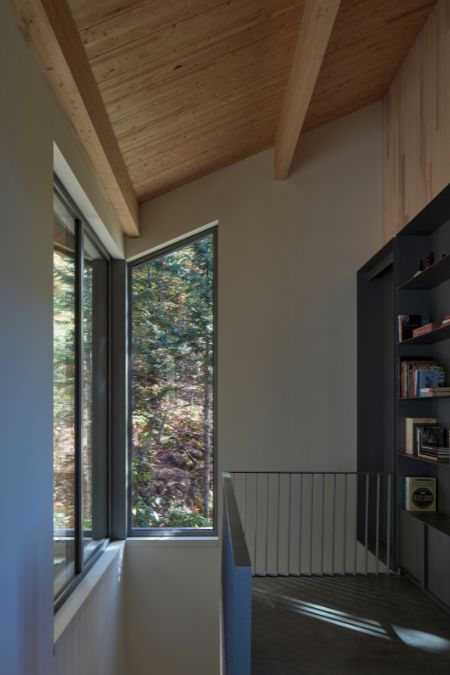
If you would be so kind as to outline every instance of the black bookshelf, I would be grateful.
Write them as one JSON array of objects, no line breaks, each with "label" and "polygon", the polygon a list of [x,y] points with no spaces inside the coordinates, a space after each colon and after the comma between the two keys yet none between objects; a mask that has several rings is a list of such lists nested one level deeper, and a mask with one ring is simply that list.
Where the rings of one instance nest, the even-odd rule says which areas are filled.
[{"label": "black bookshelf", "polygon": [[[397,566],[415,579],[424,590],[429,592],[450,610],[450,583],[441,584],[442,578],[447,577],[450,555],[450,464],[405,453],[405,419],[409,417],[434,417],[445,429],[450,429],[450,394],[427,397],[400,397],[400,363],[402,359],[432,359],[444,366],[447,376],[446,385],[450,386],[450,325],[446,325],[426,334],[399,342],[397,316],[418,313],[424,323],[440,323],[445,315],[450,314],[450,186],[447,186],[431,203],[400,231],[398,235],[358,272],[358,470],[394,471],[396,476],[395,540],[392,545]],[[404,479],[411,476],[435,477],[437,485],[437,512],[409,512],[404,509]],[[377,270],[388,249],[391,253],[392,266],[383,286],[376,284],[377,275],[371,276],[371,270]],[[436,262],[419,274],[420,261],[424,261],[433,250]],[[383,310],[387,315],[381,320],[380,314]]]}]

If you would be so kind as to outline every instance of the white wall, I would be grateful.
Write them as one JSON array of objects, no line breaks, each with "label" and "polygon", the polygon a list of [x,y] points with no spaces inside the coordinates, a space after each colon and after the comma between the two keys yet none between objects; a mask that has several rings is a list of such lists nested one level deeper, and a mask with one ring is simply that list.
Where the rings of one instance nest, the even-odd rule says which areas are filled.
[{"label": "white wall", "polygon": [[54,99],[27,46],[5,1],[0,0],[0,370],[0,528],[2,535],[0,562],[0,671],[6,675],[53,675],[52,486],[52,197],[53,143],[56,142],[119,247],[123,244],[116,219],[97,186],[91,168],[62,112]]},{"label": "white wall", "polygon": [[[91,570],[65,604],[56,620],[56,629],[60,620],[64,621],[64,615],[71,612],[73,603],[75,613],[66,627],[55,639],[54,675],[125,675],[123,668],[123,605],[122,601],[123,577],[123,542],[113,545],[104,553],[98,565]],[[78,607],[78,595],[82,596],[82,605]]]},{"label": "white wall", "polygon": [[219,354],[218,423],[220,464],[225,470],[354,470],[356,465],[356,271],[383,243],[382,202],[382,111],[380,103],[302,136],[293,175],[284,183],[273,181],[272,152],[266,151],[146,203],[141,208],[142,238],[127,241],[126,252],[130,258],[214,220],[219,218]]},{"label": "white wall", "polygon": [[126,545],[124,575],[125,657],[124,672],[128,675],[220,675],[220,548],[217,541],[168,541],[128,540]]},{"label": "white wall", "polygon": [[[279,184],[272,179],[272,152],[265,152],[185,186],[141,206],[142,238],[126,242],[126,254],[131,258],[219,219],[219,300],[218,445],[221,470],[355,470],[356,463],[356,271],[382,244],[382,105],[375,105],[302,137],[298,161],[290,180]],[[193,644],[200,649],[198,658],[218,644],[219,584],[220,557],[209,558],[192,543],[192,549],[127,549],[127,647],[133,659],[129,674],[214,675],[219,671],[199,661],[197,670],[189,670],[190,659],[183,660],[185,647],[194,659]],[[147,651],[161,660],[159,669],[150,669]],[[181,649],[170,649],[170,641]]]}]

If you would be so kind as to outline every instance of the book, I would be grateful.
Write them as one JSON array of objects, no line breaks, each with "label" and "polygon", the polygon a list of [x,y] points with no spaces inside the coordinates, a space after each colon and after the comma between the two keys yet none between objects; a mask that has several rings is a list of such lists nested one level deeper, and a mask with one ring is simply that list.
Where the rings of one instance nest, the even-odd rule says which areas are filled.
[{"label": "book", "polygon": [[420,395],[422,397],[429,397],[450,396],[450,387],[427,387],[425,388],[421,388]]},{"label": "book", "polygon": [[415,512],[419,511],[432,512],[436,511],[436,478],[430,477],[405,477],[404,490],[404,505],[406,510]]},{"label": "book", "polygon": [[414,455],[416,451],[416,430],[419,426],[428,425],[432,425],[437,423],[437,418],[418,418],[406,417],[405,420],[405,453],[407,454]]},{"label": "book", "polygon": [[428,459],[432,461],[449,463],[450,455],[450,448],[443,446],[429,446],[423,445],[420,451],[420,457]]},{"label": "book", "polygon": [[441,372],[439,367],[431,367],[429,368],[419,368],[414,371],[414,388],[416,397],[421,397],[421,389],[434,388],[438,388],[441,380]]},{"label": "book", "polygon": [[413,330],[421,326],[421,315],[398,315],[398,338],[399,342],[409,339],[413,336]]},{"label": "book", "polygon": [[417,328],[413,329],[412,333],[412,337],[418,337],[425,334],[429,333],[440,328],[441,328],[441,324],[437,323],[431,322]]}]

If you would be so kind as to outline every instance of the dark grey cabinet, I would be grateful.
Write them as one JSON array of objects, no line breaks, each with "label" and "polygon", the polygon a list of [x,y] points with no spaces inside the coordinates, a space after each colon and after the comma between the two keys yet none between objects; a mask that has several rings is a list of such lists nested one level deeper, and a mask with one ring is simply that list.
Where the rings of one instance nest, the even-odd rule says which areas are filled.
[{"label": "dark grey cabinet", "polygon": [[425,540],[426,532],[424,523],[414,518],[407,511],[400,511],[399,532],[400,566],[410,574],[420,585],[423,589],[425,586]]},{"label": "dark grey cabinet", "polygon": [[427,541],[427,586],[428,590],[447,606],[450,607],[450,537],[446,534],[428,526]]}]

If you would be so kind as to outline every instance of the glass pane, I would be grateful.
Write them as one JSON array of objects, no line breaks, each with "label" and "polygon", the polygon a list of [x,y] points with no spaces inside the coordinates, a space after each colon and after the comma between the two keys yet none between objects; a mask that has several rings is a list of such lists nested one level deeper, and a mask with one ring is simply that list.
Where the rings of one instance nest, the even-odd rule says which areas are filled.
[{"label": "glass pane", "polygon": [[131,470],[132,492],[132,524],[134,528],[164,527],[191,528],[211,527],[213,523],[213,477],[214,473],[213,420],[214,308],[214,236],[210,234],[172,251],[149,260],[132,268],[132,439]]},{"label": "glass pane", "polygon": [[85,235],[84,244],[83,292],[83,423],[82,446],[82,479],[84,558],[88,558],[106,535],[106,495],[107,407],[107,360],[108,356],[107,341],[107,263],[89,238]]},{"label": "glass pane", "polygon": [[54,382],[54,588],[55,596],[61,591],[74,574],[75,487],[75,248],[74,235],[55,216],[54,229],[53,272]]}]

